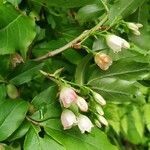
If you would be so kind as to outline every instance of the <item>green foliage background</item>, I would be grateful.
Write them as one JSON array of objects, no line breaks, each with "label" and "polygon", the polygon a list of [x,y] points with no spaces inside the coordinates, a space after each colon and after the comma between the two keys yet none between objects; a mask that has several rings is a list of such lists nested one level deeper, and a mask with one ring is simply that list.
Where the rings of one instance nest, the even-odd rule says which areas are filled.
[{"label": "green foliage background", "polygon": [[[150,59],[150,0],[103,0],[29,0],[0,0],[0,143],[0,149],[13,150],[86,150],[143,150],[150,149]],[[58,69],[63,67],[64,69],[61,75],[67,80],[75,83],[81,86],[86,85],[101,94],[106,99],[107,104],[104,109],[106,117],[109,123],[109,127],[99,129],[95,127],[90,134],[81,134],[77,127],[70,130],[64,131],[60,122],[60,118],[61,108],[58,99],[58,88],[56,84],[42,75],[39,70],[43,70],[50,73],[54,73]],[[34,61],[34,59],[63,46],[78,36],[85,30],[89,29],[96,25],[102,18],[104,14],[108,15],[108,20],[103,26],[104,28],[111,27],[107,30],[124,38],[130,42],[131,48],[115,54],[108,48],[104,40],[97,32],[82,43],[94,52],[101,51],[110,55],[113,60],[113,65],[106,71],[102,71],[94,64],[93,57],[89,54],[84,49],[78,50],[70,48],[55,56],[42,61]],[[138,22],[143,24],[140,37],[133,35],[127,28],[122,25],[122,20],[129,22]],[[17,64],[13,59],[15,53],[19,53],[23,57],[24,62]],[[109,10],[105,11],[107,5]]]}]

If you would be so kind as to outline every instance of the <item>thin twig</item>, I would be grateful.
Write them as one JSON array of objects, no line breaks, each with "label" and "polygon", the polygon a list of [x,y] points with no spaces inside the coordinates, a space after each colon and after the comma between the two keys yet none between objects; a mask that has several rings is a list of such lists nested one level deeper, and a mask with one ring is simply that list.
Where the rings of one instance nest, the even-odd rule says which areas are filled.
[{"label": "thin twig", "polygon": [[85,31],[73,40],[62,47],[49,52],[44,55],[39,57],[33,60],[36,61],[40,61],[54,56],[62,52],[71,47],[73,47],[71,46],[81,41],[87,37],[89,37],[94,31],[98,30],[100,26],[106,22],[107,18],[107,16],[105,16],[97,25],[92,28],[93,29],[87,30]]}]

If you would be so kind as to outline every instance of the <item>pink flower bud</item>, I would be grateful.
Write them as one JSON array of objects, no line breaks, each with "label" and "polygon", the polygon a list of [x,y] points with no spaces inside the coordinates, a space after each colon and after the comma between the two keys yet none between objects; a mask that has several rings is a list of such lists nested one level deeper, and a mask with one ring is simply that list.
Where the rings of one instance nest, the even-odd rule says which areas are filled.
[{"label": "pink flower bud", "polygon": [[84,100],[86,99],[81,98],[83,97],[78,96],[76,102],[77,105],[81,111],[86,112],[88,111],[88,105],[86,101]]},{"label": "pink flower bud", "polygon": [[106,102],[103,97],[99,94],[95,92],[93,92],[93,95],[97,103],[98,103],[103,106],[104,105],[106,105]]},{"label": "pink flower bud", "polygon": [[103,125],[108,126],[108,123],[106,119],[102,116],[98,116],[98,119]]},{"label": "pink flower bud", "polygon": [[107,35],[106,38],[107,45],[112,49],[114,53],[117,52],[121,51],[122,48],[126,48],[126,49],[130,48],[130,46],[128,42],[122,38],[118,36],[114,35]]},{"label": "pink flower bud", "polygon": [[92,127],[94,127],[94,126],[91,121],[87,116],[83,115],[80,114],[78,118],[77,117],[78,124],[79,130],[80,128],[81,133],[85,133],[87,130],[87,132],[91,132]]},{"label": "pink flower bud", "polygon": [[60,101],[63,105],[65,108],[71,107],[69,106],[76,101],[77,95],[73,89],[68,87],[63,87],[60,92],[60,98],[59,96]]},{"label": "pink flower bud", "polygon": [[97,53],[94,58],[95,62],[102,70],[106,70],[110,67],[112,63],[112,59],[107,55],[103,53]]},{"label": "pink flower bud", "polygon": [[63,111],[61,115],[61,122],[64,128],[64,130],[69,129],[75,124],[77,123],[76,117],[74,113],[71,111],[67,109]]}]

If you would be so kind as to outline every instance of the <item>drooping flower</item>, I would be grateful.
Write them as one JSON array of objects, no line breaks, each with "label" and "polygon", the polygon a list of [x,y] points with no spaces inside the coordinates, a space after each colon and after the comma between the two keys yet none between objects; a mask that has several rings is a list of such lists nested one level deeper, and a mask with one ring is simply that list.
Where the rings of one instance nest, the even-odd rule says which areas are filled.
[{"label": "drooping flower", "polygon": [[81,133],[85,133],[87,130],[87,132],[91,132],[92,127],[94,127],[94,126],[91,121],[87,116],[83,115],[80,114],[78,118],[77,117],[78,126],[81,132]]},{"label": "drooping flower", "polygon": [[103,116],[100,115],[99,114],[98,119],[100,122],[102,124],[106,126],[108,126],[108,122],[107,121]]},{"label": "drooping flower", "polygon": [[112,64],[112,60],[111,57],[103,53],[97,53],[94,58],[95,63],[103,70],[107,70],[111,65]]},{"label": "drooping flower", "polygon": [[63,111],[61,115],[61,122],[64,128],[64,130],[69,129],[74,125],[77,123],[76,117],[74,113],[71,111],[67,109]]},{"label": "drooping flower", "polygon": [[107,45],[112,49],[114,53],[121,51],[122,47],[123,48],[127,49],[130,48],[130,44],[124,39],[118,36],[111,34],[113,35],[107,35],[106,38]]},{"label": "drooping flower", "polygon": [[137,35],[141,35],[140,34],[139,28],[143,27],[143,25],[139,23],[128,22],[126,23],[129,29],[132,30],[133,34]]},{"label": "drooping flower", "polygon": [[71,106],[71,104],[75,102],[77,97],[77,94],[76,93],[72,88],[68,87],[63,87],[60,92],[60,96],[59,97],[60,101],[63,105],[66,109],[67,108]]},{"label": "drooping flower", "polygon": [[93,92],[93,95],[96,102],[103,106],[104,105],[106,105],[106,102],[103,97],[99,94],[95,92]]},{"label": "drooping flower", "polygon": [[76,102],[77,105],[81,111],[86,112],[88,111],[88,105],[85,99],[79,96],[78,95]]}]

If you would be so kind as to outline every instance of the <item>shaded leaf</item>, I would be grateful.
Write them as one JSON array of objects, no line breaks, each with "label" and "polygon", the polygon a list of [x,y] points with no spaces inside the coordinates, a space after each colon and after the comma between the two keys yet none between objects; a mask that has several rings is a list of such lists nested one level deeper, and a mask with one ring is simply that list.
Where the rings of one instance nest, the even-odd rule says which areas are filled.
[{"label": "shaded leaf", "polygon": [[51,0],[42,0],[43,1],[41,2],[41,0],[35,0],[33,1],[35,2],[42,5],[43,4],[41,3],[46,3],[48,6],[49,7],[55,6],[56,7],[62,7],[69,8],[80,7],[88,4],[92,4],[98,2],[97,0],[81,0],[83,1],[79,0],[59,0],[55,1]]},{"label": "shaded leaf", "polygon": [[57,86],[50,86],[50,87],[46,89],[37,95],[33,98],[32,103],[35,105],[33,106],[39,107],[43,104],[49,104],[53,102],[54,102],[54,101],[56,98],[57,90]]},{"label": "shaded leaf", "polygon": [[[0,112],[0,141],[2,141],[8,138],[19,126],[22,122],[25,117],[26,113],[28,109],[28,106],[26,102],[21,100],[17,100],[13,101],[9,100],[5,100],[0,106],[1,107]],[[11,129],[10,126],[10,122],[11,124]]]},{"label": "shaded leaf", "polygon": [[76,19],[82,24],[87,21],[91,21],[98,18],[100,16],[101,12],[103,9],[104,9],[102,4],[101,6],[97,4],[90,4],[92,5],[87,5],[79,9],[78,13],[77,11]]},{"label": "shaded leaf", "polygon": [[22,13],[20,13],[10,4],[6,3],[2,5],[0,5],[0,43],[0,54],[9,54],[13,53],[17,50],[19,50],[23,56],[25,58],[28,46],[30,45],[35,36],[35,24],[33,20]]},{"label": "shaded leaf", "polygon": [[83,85],[85,81],[85,75],[89,62],[92,58],[92,55],[90,54],[86,56],[82,59],[82,60],[78,65],[76,69],[75,78],[75,82],[79,84],[79,85]]},{"label": "shaded leaf", "polygon": [[118,0],[118,1],[114,3],[110,9],[109,14],[109,22],[112,23],[113,21],[119,17],[124,17],[122,18],[126,17],[136,11],[137,8],[143,4],[145,0],[132,0],[128,1],[128,4],[126,0]]},{"label": "shaded leaf", "polygon": [[[10,82],[15,85],[20,85],[30,81],[36,77],[36,75],[40,74],[39,70],[42,69],[43,65],[43,63],[42,63],[38,65],[32,65],[30,64],[29,64],[29,68],[23,68],[22,66],[21,70],[22,68],[22,72],[20,69],[20,74],[11,79]],[[30,66],[30,65],[31,65],[31,69]]]}]

